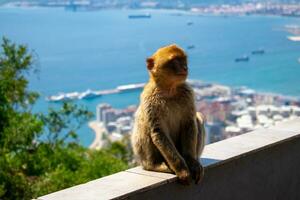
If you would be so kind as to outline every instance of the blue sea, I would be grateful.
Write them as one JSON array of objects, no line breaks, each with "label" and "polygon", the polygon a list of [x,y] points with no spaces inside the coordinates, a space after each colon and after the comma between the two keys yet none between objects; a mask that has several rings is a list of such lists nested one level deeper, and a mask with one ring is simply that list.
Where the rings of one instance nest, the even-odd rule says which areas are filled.
[{"label": "blue sea", "polygon": [[[187,50],[190,70],[190,78],[233,86],[247,86],[258,91],[278,93],[293,96],[300,96],[300,64],[298,60],[300,56],[300,42],[293,42],[286,39],[290,34],[283,29],[287,25],[300,25],[300,18],[293,18],[274,16],[198,16],[184,13],[180,16],[176,15],[180,11],[154,10],[103,10],[87,12],[72,12],[59,8],[4,8],[0,9],[0,37],[5,36],[14,42],[21,44],[26,44],[35,56],[35,63],[40,72],[29,76],[30,89],[41,92],[41,98],[35,107],[36,111],[46,112],[49,106],[55,106],[56,104],[46,102],[44,97],[62,92],[84,91],[88,89],[98,90],[115,88],[117,85],[145,82],[149,79],[144,60],[158,48],[166,44],[176,43],[185,49],[190,45],[195,45],[194,49]],[[106,96],[91,100],[85,100],[76,102],[86,105],[94,113],[96,105],[102,102],[107,102],[118,108],[123,108],[129,105],[139,103],[139,91],[131,92]],[[92,141],[95,135],[86,125],[79,132],[81,144],[88,146]],[[153,16],[149,19],[128,19],[129,14],[142,14],[147,12]],[[244,55],[250,55],[250,61],[237,63],[233,60]],[[262,48],[266,51],[264,55],[251,55],[251,51]],[[194,22],[189,27],[186,22]]]}]

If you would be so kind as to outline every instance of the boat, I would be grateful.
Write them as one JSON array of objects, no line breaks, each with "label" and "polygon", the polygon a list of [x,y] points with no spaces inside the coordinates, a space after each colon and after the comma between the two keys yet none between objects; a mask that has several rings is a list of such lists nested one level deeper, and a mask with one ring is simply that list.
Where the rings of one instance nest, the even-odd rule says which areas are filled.
[{"label": "boat", "polygon": [[265,53],[265,50],[261,49],[256,49],[258,50],[253,50],[251,53],[254,55],[260,55]]},{"label": "boat", "polygon": [[195,47],[195,45],[191,45],[187,46],[187,49],[194,49]]},{"label": "boat", "polygon": [[68,99],[73,100],[78,98],[80,94],[77,92],[73,92],[71,93],[67,93],[65,94],[65,98]]},{"label": "boat", "polygon": [[247,56],[241,56],[243,57],[239,57],[235,59],[235,62],[248,62],[249,61],[249,57]]},{"label": "boat", "polygon": [[79,99],[89,99],[94,98],[100,96],[101,96],[101,94],[97,94],[97,93],[89,89],[79,95],[78,98]]},{"label": "boat", "polygon": [[60,93],[60,94],[47,97],[47,100],[50,101],[56,102],[60,101],[65,100],[66,97],[64,93]]},{"label": "boat", "polygon": [[192,21],[188,21],[187,24],[189,26],[193,25],[193,22]]},{"label": "boat", "polygon": [[172,13],[169,15],[174,16],[182,16],[184,14],[180,13]]},{"label": "boat", "polygon": [[132,15],[128,15],[128,18],[131,19],[147,18],[151,18],[151,14],[147,13],[145,14],[140,14]]}]

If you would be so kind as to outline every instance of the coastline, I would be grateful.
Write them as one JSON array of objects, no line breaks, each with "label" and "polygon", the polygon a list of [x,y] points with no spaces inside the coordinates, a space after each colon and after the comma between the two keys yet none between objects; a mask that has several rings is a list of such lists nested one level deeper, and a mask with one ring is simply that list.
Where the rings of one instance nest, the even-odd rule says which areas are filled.
[{"label": "coastline", "polygon": [[[184,7],[173,6],[169,7],[143,6],[134,7],[118,5],[109,5],[111,4],[100,6],[92,6],[88,4],[74,4],[70,5],[65,3],[51,4],[43,4],[36,2],[31,2],[27,1],[23,2],[18,1],[14,2],[11,2],[0,4],[0,8],[57,8],[67,9],[66,8],[70,7],[72,12],[83,11],[88,11],[115,10],[134,10],[156,12],[168,12],[178,16],[182,15],[201,16],[219,16],[223,17],[238,16],[264,16],[293,17],[300,18],[300,6],[296,8],[290,7],[291,4],[287,3],[267,5],[265,5],[265,9],[259,8],[254,3],[250,4],[241,3],[236,5],[230,3],[224,4],[211,4],[203,6],[191,5]],[[228,7],[224,11],[224,6]],[[272,12],[275,8],[276,12]]]},{"label": "coastline", "polygon": [[105,128],[102,123],[96,121],[92,121],[88,123],[89,127],[94,131],[95,135],[95,137],[93,141],[89,146],[89,149],[93,149],[98,150],[102,148],[105,144],[102,139],[104,134],[107,132]]},{"label": "coastline", "polygon": [[[189,85],[193,88],[195,95],[195,101],[198,111],[207,117],[206,125],[207,124],[209,139],[206,141],[209,143],[217,141],[263,127],[268,127],[275,124],[280,121],[284,121],[300,115],[300,98],[265,92],[259,92],[245,87],[234,87],[218,84],[214,84],[196,80],[188,80]],[[130,134],[133,127],[135,109],[138,107],[129,107],[122,109],[116,109],[107,103],[97,105],[97,116],[102,116],[97,119],[102,121],[93,121],[88,124],[95,131],[95,138],[93,142],[90,146],[91,149],[101,149],[103,146],[103,134],[107,133],[112,136],[117,140],[122,139],[125,134]]]}]

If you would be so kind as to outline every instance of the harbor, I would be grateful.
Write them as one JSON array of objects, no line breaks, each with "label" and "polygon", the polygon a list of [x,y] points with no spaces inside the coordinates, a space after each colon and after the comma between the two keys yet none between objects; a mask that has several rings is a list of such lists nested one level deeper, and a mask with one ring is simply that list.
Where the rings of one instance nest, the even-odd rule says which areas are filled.
[{"label": "harbor", "polygon": [[56,95],[53,95],[46,97],[46,100],[52,102],[58,102],[68,100],[74,100],[89,99],[93,98],[100,97],[103,95],[115,94],[128,91],[141,89],[144,87],[145,83],[139,83],[135,84],[121,85],[113,89],[101,90],[95,90],[87,89],[86,91],[82,92],[76,92],[64,93],[62,92]]},{"label": "harbor", "polygon": [[[197,112],[201,112],[206,118],[206,131],[207,135],[206,140],[207,144],[215,142],[261,128],[267,128],[276,124],[293,119],[300,116],[300,101],[299,97],[292,97],[284,95],[263,92],[259,92],[246,87],[232,87],[224,85],[209,83],[198,80],[190,80],[189,78],[188,83],[193,88],[195,96],[195,103]],[[96,105],[96,119],[88,124],[95,134],[94,140],[90,146],[93,149],[100,149],[105,147],[107,141],[120,141],[130,135],[132,131],[134,122],[134,116],[139,104],[132,105],[122,108],[117,108],[113,106],[108,102],[105,103],[101,102]]]}]

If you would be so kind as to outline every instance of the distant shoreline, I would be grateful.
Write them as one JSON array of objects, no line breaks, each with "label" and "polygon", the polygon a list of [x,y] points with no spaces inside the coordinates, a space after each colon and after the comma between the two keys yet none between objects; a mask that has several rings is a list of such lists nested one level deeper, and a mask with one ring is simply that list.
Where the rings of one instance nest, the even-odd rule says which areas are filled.
[{"label": "distant shoreline", "polygon": [[[70,9],[70,11],[84,11],[88,12],[92,11],[111,10],[129,10],[152,11],[165,11],[172,12],[172,10],[176,14],[203,16],[219,16],[223,17],[234,16],[266,16],[291,17],[296,18],[300,17],[300,4],[296,14],[281,13],[262,11],[250,11],[232,12],[228,11],[224,12],[219,12],[218,9],[220,9],[224,6],[234,7],[235,6],[244,6],[247,4],[212,4],[204,6],[196,7],[190,6],[192,7],[177,8],[179,7],[171,7],[167,8],[163,7],[138,7],[132,8],[134,7],[119,6],[95,7],[90,5],[86,5],[82,4],[74,5],[64,4],[42,5],[38,3],[26,2],[10,2],[8,3],[0,4],[0,8],[23,8],[27,9],[34,8],[56,8],[66,9],[70,7],[75,6],[75,10]],[[215,6],[217,10],[206,11],[204,12],[199,10],[206,8],[211,9],[211,6]],[[292,5],[294,4],[279,4],[277,5],[286,6]]]},{"label": "distant shoreline", "polygon": [[93,142],[89,145],[89,149],[97,149],[95,150],[101,149],[104,145],[104,143],[102,139],[103,138],[103,134],[105,134],[106,130],[100,122],[94,121],[92,121],[88,123],[89,126],[93,131],[95,135]]}]

